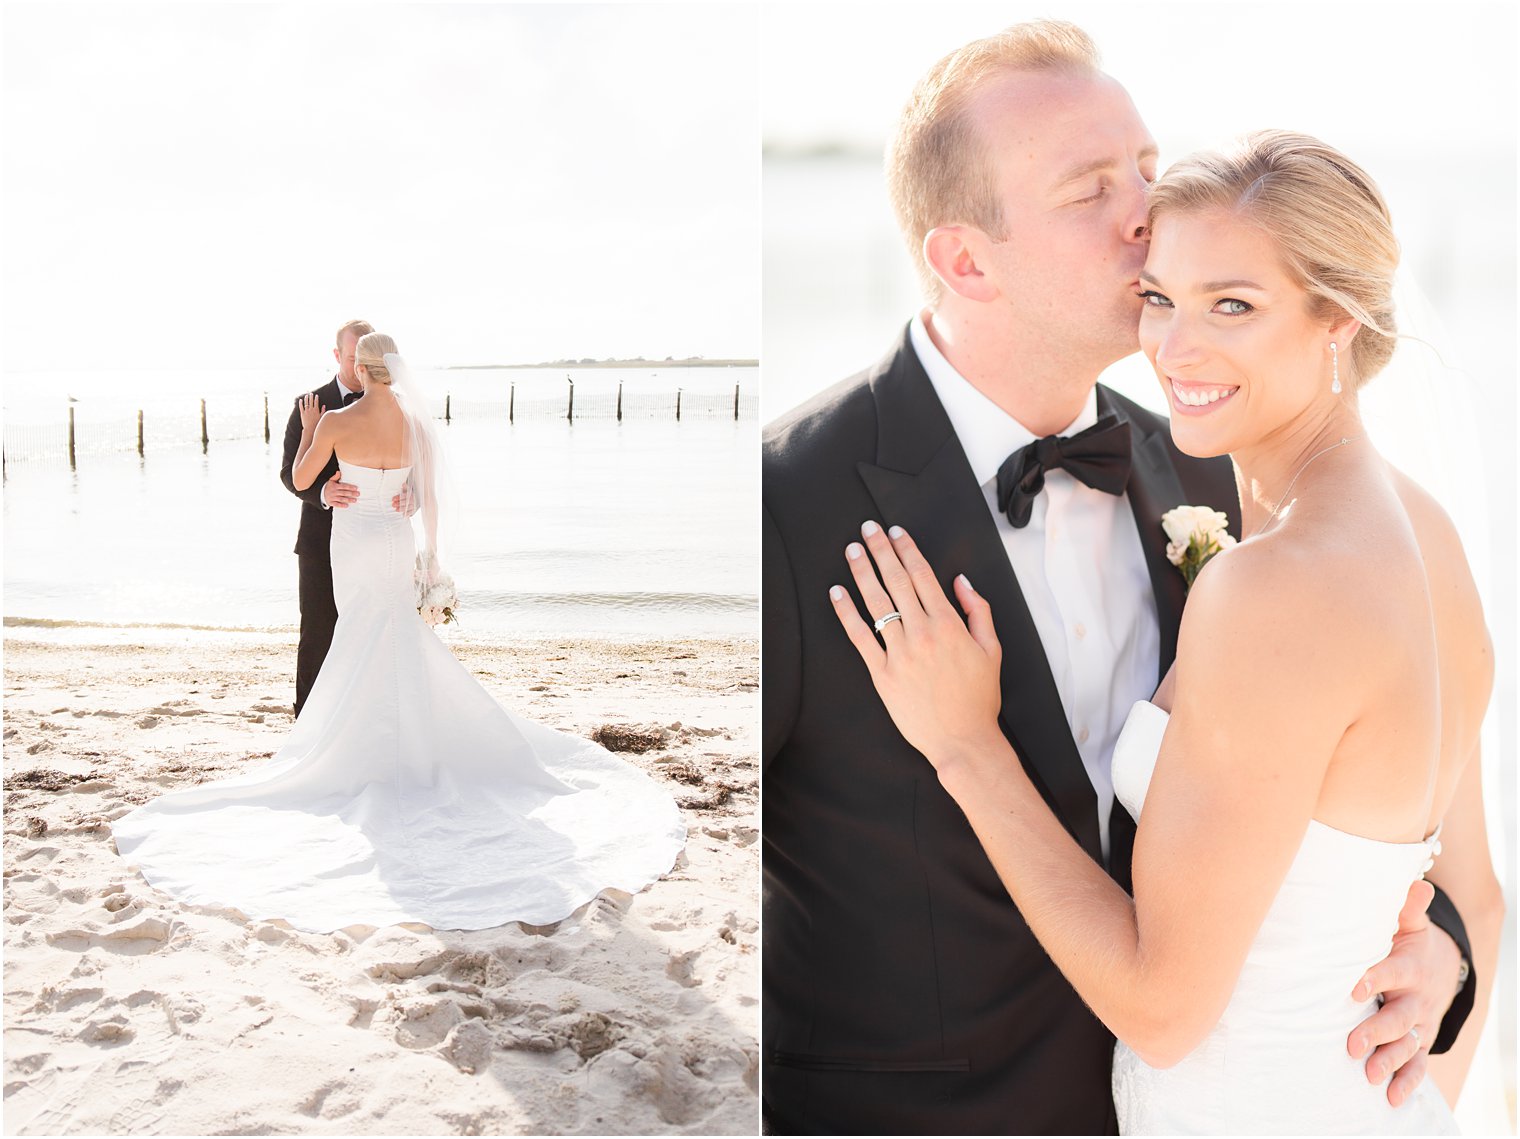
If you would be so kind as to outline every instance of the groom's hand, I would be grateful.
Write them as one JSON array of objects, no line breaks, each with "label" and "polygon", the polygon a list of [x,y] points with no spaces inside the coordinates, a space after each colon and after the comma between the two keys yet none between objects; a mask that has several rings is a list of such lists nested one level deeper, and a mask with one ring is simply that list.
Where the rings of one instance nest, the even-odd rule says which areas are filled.
[{"label": "groom's hand", "polygon": [[392,499],[392,506],[395,511],[409,517],[415,513],[418,504],[412,491],[410,484],[403,484],[401,491]]},{"label": "groom's hand", "polygon": [[346,508],[356,501],[359,496],[359,492],[357,486],[339,481],[341,473],[336,471],[324,487],[323,496],[325,503],[331,508]]},{"label": "groom's hand", "polygon": [[1353,1058],[1367,1057],[1365,1071],[1370,1083],[1378,1084],[1394,1073],[1386,1093],[1393,1107],[1405,1102],[1425,1077],[1427,1053],[1456,991],[1461,955],[1451,936],[1429,922],[1426,912],[1435,890],[1422,879],[1412,885],[1388,956],[1365,973],[1351,995],[1359,1002],[1381,992],[1383,1006],[1354,1030],[1348,1040],[1348,1051]]}]

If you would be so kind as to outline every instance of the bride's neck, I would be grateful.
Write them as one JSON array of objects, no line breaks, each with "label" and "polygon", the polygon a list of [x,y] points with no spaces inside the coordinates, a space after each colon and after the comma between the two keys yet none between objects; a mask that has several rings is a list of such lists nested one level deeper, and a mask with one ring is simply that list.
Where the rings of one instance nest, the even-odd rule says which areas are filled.
[{"label": "bride's neck", "polygon": [[1312,471],[1341,448],[1342,440],[1348,440],[1345,449],[1355,448],[1366,434],[1354,398],[1339,400],[1321,409],[1313,409],[1255,442],[1231,453],[1242,507],[1243,537],[1259,533],[1292,498],[1300,496]]}]

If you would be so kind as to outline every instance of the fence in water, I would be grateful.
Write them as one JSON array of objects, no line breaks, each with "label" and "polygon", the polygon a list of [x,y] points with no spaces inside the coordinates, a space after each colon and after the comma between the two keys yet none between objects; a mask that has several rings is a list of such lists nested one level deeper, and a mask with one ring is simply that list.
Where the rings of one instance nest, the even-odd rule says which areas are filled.
[{"label": "fence in water", "polygon": [[[283,436],[290,410],[278,402],[272,412],[267,393],[261,399],[200,400],[183,410],[164,403],[155,411],[96,408],[86,401],[67,403],[66,418],[56,422],[4,423],[3,464],[64,462],[75,469],[81,457],[135,452],[140,456],[198,445],[205,454],[213,443]],[[758,392],[744,392],[737,383],[731,392],[675,390],[655,392],[626,389],[620,381],[615,390],[577,391],[574,382],[560,395],[545,395],[540,384],[520,394],[514,383],[500,399],[454,398],[449,394],[432,401],[433,416],[444,421],[555,421],[754,420],[759,416]]]}]

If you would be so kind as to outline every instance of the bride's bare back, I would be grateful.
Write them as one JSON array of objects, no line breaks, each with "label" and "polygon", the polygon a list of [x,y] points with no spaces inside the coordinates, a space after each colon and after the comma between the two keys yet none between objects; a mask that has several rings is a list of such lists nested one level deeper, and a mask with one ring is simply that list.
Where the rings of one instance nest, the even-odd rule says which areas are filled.
[{"label": "bride's bare back", "polygon": [[331,426],[334,453],[340,461],[375,469],[393,469],[409,465],[413,459],[407,453],[407,433],[404,414],[394,395],[384,385],[370,384],[365,396],[347,407],[327,412],[323,420]]},{"label": "bride's bare back", "polygon": [[[1319,518],[1306,508],[1302,524],[1306,542],[1323,546],[1327,572],[1345,575],[1333,588],[1357,597],[1344,603],[1344,618],[1323,628],[1324,639],[1345,639],[1359,665],[1356,689],[1361,701],[1327,768],[1315,818],[1346,831],[1397,840],[1416,839],[1433,830],[1446,815],[1466,765],[1475,752],[1492,681],[1492,655],[1477,593],[1454,526],[1436,501],[1408,477],[1381,460],[1360,464]],[[1335,652],[1337,647],[1322,643],[1305,650]]]},{"label": "bride's bare back", "polygon": [[[1478,596],[1454,526],[1436,501],[1413,481],[1369,451],[1358,460],[1348,457],[1320,476],[1335,486],[1333,494],[1305,494],[1281,522],[1225,556],[1253,562],[1254,588],[1235,596],[1235,603],[1260,609],[1264,617],[1277,606],[1286,621],[1304,621],[1303,644],[1280,667],[1300,672],[1326,666],[1327,682],[1300,703],[1295,715],[1346,721],[1324,773],[1313,817],[1340,830],[1390,841],[1411,841],[1427,835],[1445,817],[1467,763],[1474,754],[1492,680],[1492,654]],[[1211,631],[1198,624],[1180,646],[1178,665],[1160,687],[1154,701],[1169,711],[1175,699],[1177,670],[1186,671],[1188,642],[1211,639]],[[1302,617],[1309,605],[1317,610],[1312,621]],[[1210,574],[1199,579],[1207,591]]]}]

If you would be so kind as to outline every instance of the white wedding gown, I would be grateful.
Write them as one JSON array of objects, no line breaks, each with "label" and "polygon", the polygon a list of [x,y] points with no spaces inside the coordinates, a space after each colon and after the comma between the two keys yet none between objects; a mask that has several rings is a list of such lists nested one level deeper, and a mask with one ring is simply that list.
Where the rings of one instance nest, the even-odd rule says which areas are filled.
[{"label": "white wedding gown", "polygon": [[[1201,1044],[1178,1064],[1164,1071],[1150,1067],[1120,1041],[1115,1048],[1112,1085],[1121,1134],[1456,1134],[1456,1124],[1438,1089],[1428,1078],[1400,1108],[1387,1103],[1385,1086],[1369,1085],[1361,1061],[1350,1058],[1345,1046],[1352,1029],[1376,1009],[1374,1001],[1354,1002],[1349,994],[1364,971],[1387,955],[1410,884],[1429,867],[1437,842],[1392,843],[1356,836],[1311,820],[1297,855],[1251,946],[1224,1015]],[[1112,772],[1116,796],[1139,819],[1169,715],[1148,701],[1133,707],[1114,749]]]},{"label": "white wedding gown", "polygon": [[539,926],[561,920],[606,887],[635,892],[669,870],[685,842],[685,827],[672,798],[645,774],[591,742],[510,715],[462,666],[416,612],[412,522],[390,506],[411,468],[384,471],[342,463],[343,480],[360,488],[358,502],[333,514],[331,555],[338,619],[329,653],[285,745],[266,763],[244,774],[167,794],[114,822],[117,850],[155,886],[188,904],[232,906],[255,919],[283,919],[301,930],[324,932],[356,924],[422,923],[439,929],[480,929],[516,920]]}]

